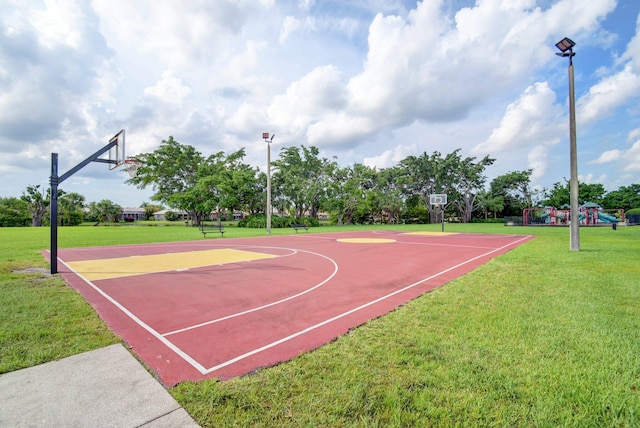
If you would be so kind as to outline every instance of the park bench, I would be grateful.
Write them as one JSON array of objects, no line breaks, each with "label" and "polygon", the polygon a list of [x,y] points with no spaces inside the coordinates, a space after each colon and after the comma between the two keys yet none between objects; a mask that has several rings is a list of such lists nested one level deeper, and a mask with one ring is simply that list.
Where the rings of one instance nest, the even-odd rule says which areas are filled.
[{"label": "park bench", "polygon": [[200,225],[199,228],[200,231],[203,235],[205,239],[207,234],[208,233],[220,233],[222,238],[224,235],[224,226],[220,225]]},{"label": "park bench", "polygon": [[292,224],[291,226],[296,232],[297,233],[299,229],[303,229],[306,231],[308,231],[308,226],[305,224]]}]

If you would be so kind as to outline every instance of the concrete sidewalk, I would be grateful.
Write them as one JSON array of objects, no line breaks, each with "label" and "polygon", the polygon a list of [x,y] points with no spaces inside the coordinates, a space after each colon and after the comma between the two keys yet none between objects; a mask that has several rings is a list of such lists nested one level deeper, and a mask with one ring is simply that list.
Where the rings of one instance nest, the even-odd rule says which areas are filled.
[{"label": "concrete sidewalk", "polygon": [[122,345],[118,344],[56,361],[0,375],[0,427],[199,427],[192,418]]}]

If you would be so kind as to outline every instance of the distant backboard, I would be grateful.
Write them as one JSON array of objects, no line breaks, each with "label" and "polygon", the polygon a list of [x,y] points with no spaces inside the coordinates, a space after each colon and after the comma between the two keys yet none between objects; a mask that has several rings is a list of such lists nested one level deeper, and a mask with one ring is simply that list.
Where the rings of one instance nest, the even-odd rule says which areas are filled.
[{"label": "distant backboard", "polygon": [[447,203],[447,194],[431,194],[430,197],[430,205],[446,205]]},{"label": "distant backboard", "polygon": [[115,142],[115,145],[109,149],[109,169],[114,169],[124,164],[126,158],[125,139],[125,130],[123,129],[120,131],[109,140],[109,143]]}]

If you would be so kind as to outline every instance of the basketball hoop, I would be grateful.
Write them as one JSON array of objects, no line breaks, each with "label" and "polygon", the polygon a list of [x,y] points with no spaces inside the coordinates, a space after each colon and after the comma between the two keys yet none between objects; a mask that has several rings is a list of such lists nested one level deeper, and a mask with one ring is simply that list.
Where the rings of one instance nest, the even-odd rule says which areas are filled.
[{"label": "basketball hoop", "polygon": [[131,158],[127,158],[129,159],[125,159],[124,164],[123,170],[127,172],[131,178],[135,178],[137,175],[138,168],[142,165],[142,162],[138,160]]}]

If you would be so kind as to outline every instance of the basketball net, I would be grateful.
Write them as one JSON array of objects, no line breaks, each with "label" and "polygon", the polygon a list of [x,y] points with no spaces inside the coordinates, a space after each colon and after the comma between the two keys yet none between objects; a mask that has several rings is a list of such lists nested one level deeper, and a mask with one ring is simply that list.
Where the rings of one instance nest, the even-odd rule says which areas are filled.
[{"label": "basketball net", "polygon": [[124,165],[123,170],[127,172],[131,178],[135,178],[137,175],[138,168],[143,164],[141,162],[135,159],[127,159],[124,161]]}]

